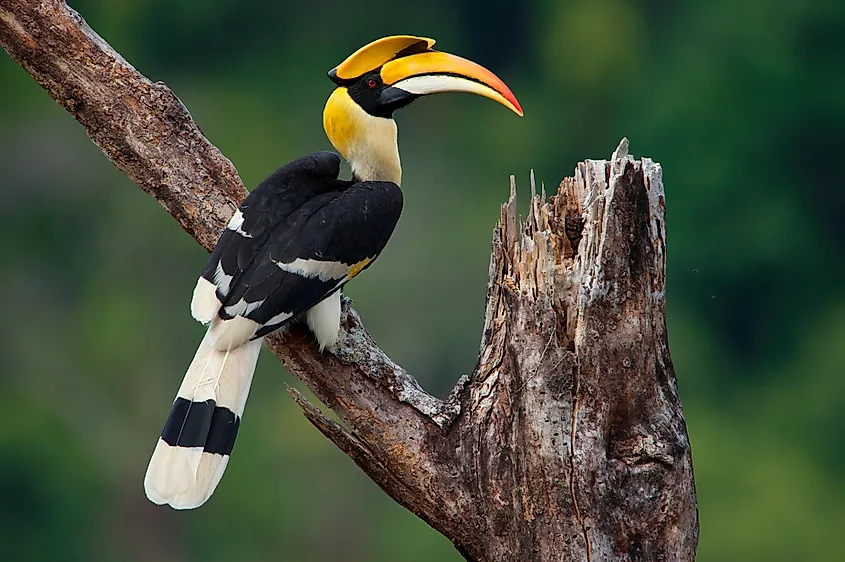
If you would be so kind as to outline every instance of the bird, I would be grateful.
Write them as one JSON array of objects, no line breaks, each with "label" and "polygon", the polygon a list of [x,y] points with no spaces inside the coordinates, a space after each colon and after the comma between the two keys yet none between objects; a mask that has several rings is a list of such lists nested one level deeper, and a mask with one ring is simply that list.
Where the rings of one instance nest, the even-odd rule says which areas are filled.
[{"label": "bird", "polygon": [[[192,317],[208,327],[181,384],[151,458],[144,481],[146,495],[153,503],[188,510],[204,505],[219,484],[232,452],[264,336],[303,320],[313,334],[320,352],[333,349],[339,337],[342,287],[374,263],[390,239],[402,211],[401,170],[394,113],[422,96],[443,92],[467,92],[490,98],[522,116],[521,106],[507,85],[489,70],[469,60],[434,49],[435,39],[399,34],[378,39],[357,50],[327,74],[335,86],[323,110],[323,127],[336,152],[322,151],[303,156],[279,168],[252,190],[229,220],[196,284],[190,306]],[[351,166],[352,179],[340,179],[341,156]]]}]

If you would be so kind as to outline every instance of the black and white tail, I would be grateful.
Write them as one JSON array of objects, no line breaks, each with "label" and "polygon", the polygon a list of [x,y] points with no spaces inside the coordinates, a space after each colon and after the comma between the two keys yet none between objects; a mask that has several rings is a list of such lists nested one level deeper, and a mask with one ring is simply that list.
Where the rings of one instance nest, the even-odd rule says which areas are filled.
[{"label": "black and white tail", "polygon": [[[199,507],[212,495],[226,468],[235,440],[262,343],[262,338],[241,343],[226,337],[224,325],[230,322],[215,320],[204,337],[186,374],[156,446],[146,473],[144,484],[147,497],[156,504],[167,504],[176,509],[189,509]],[[220,349],[225,339],[232,342]]]}]

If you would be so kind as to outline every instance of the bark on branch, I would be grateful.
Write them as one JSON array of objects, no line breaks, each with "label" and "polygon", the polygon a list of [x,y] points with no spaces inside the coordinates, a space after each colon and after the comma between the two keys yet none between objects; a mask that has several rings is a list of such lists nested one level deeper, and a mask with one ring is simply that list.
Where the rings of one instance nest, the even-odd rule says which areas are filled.
[{"label": "bark on branch", "polygon": [[[353,309],[345,302],[341,341],[335,354],[319,353],[310,336],[300,328],[267,341],[284,365],[341,418],[343,425],[329,419],[294,390],[290,391],[308,419],[397,501],[449,538],[469,561],[693,560],[699,534],[690,449],[668,348],[664,312],[665,238],[663,186],[659,164],[629,157],[625,140],[609,161],[587,161],[577,166],[575,178],[566,178],[551,199],[532,193],[529,217],[523,225],[516,217],[515,186],[494,234],[484,329],[478,365],[472,375],[461,379],[447,402],[432,396],[376,346]],[[0,0],[0,41],[7,52],[83,125],[108,158],[157,201],[205,248],[209,250],[246,191],[230,161],[203,136],[178,98],[164,84],[151,82],[135,70],[62,1]]]}]

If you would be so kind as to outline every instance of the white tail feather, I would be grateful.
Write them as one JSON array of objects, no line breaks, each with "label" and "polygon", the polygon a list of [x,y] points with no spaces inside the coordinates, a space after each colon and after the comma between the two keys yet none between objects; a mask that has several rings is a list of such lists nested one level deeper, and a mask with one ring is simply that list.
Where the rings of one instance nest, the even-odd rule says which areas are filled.
[{"label": "white tail feather", "polygon": [[172,447],[160,439],[157,444],[145,480],[145,488],[147,496],[153,503],[170,505],[174,509],[193,509],[202,505],[210,498],[220,481],[228,463],[229,456],[205,453],[199,448],[190,448]]},{"label": "white tail feather", "polygon": [[[219,341],[213,332],[217,323],[213,323],[200,345],[180,387],[177,397],[196,403],[213,400],[217,407],[226,408],[240,418],[244,409],[261,346],[262,339],[247,342],[234,349],[225,351],[214,348]],[[160,437],[153,454],[145,478],[145,490],[148,498],[156,504],[167,504],[177,509],[188,509],[200,506],[210,497],[219,482],[228,463],[229,455],[204,451],[202,446],[172,446]],[[174,421],[181,427],[190,415],[190,409],[183,419]],[[200,406],[196,406],[198,414]]]}]

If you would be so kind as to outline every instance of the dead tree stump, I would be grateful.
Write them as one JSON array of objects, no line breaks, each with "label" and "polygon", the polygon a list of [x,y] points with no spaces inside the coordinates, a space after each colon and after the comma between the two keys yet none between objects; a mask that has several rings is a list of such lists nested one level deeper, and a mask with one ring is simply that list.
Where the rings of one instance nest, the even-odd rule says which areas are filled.
[{"label": "dead tree stump", "polygon": [[624,139],[610,161],[588,161],[578,165],[575,177],[565,179],[550,200],[532,190],[529,214],[523,225],[517,222],[514,189],[494,235],[485,322],[479,363],[462,400],[462,413],[446,438],[465,487],[458,498],[470,526],[483,532],[466,535],[461,546],[471,560],[606,561],[693,560],[697,541],[697,513],[690,448],[668,346],[664,311],[665,251],[664,198],[660,166],[647,159],[636,161],[627,154],[628,141]]}]

